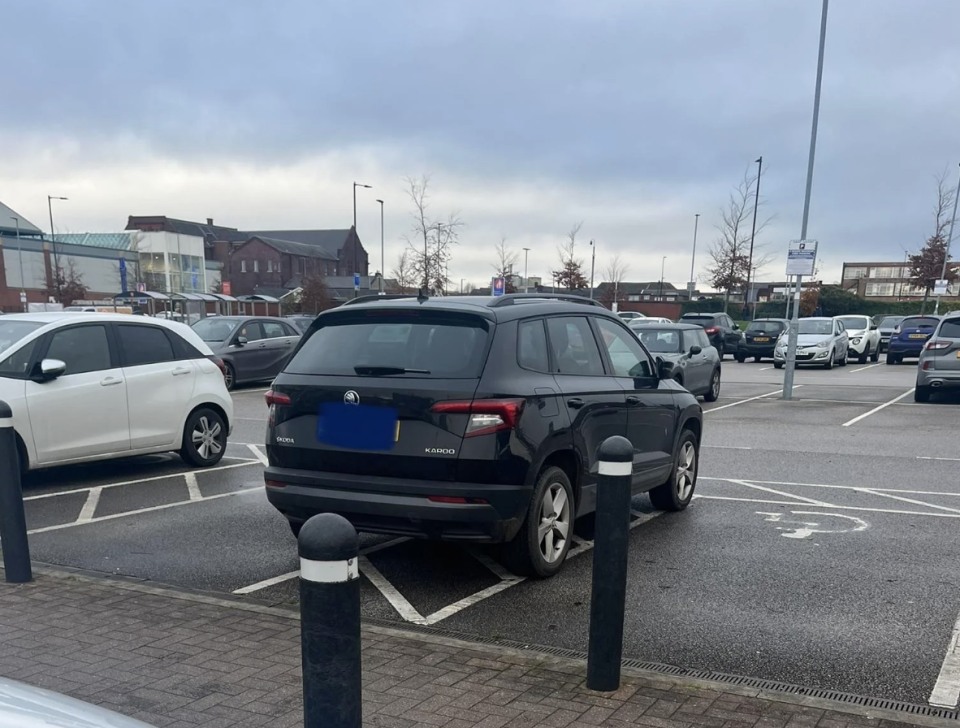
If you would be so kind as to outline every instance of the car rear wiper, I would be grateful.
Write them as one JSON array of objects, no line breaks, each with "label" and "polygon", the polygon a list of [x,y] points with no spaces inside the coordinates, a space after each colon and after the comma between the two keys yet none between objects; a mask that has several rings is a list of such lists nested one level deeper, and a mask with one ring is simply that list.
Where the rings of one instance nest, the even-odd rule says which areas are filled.
[{"label": "car rear wiper", "polygon": [[430,371],[422,369],[408,368],[393,366],[380,366],[360,365],[354,367],[355,372],[360,375],[371,375],[375,376],[380,375],[409,374],[430,374]]}]

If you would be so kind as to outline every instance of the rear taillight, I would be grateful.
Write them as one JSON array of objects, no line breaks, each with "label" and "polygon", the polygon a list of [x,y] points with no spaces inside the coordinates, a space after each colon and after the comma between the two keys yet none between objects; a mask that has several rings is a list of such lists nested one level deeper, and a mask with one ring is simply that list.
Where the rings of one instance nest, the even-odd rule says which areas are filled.
[{"label": "rear taillight", "polygon": [[468,437],[492,433],[501,430],[508,430],[514,427],[523,407],[524,399],[511,399],[507,400],[486,400],[438,402],[431,408],[432,412],[443,414],[470,414],[464,437]]},{"label": "rear taillight", "polygon": [[223,361],[218,357],[214,355],[210,355],[206,357],[211,361],[220,369],[222,374],[226,376],[227,372],[226,367]]},{"label": "rear taillight", "polygon": [[930,340],[926,343],[925,348],[927,350],[940,350],[949,348],[951,346],[951,342],[947,341],[934,340]]},{"label": "rear taillight", "polygon": [[705,331],[708,334],[715,334],[719,331],[719,327],[709,327],[711,328],[706,328]]},{"label": "rear taillight", "polygon": [[283,393],[270,389],[265,394],[265,401],[269,408],[268,423],[271,426],[275,424],[276,406],[278,405],[282,406],[291,404],[291,400],[289,396]]}]

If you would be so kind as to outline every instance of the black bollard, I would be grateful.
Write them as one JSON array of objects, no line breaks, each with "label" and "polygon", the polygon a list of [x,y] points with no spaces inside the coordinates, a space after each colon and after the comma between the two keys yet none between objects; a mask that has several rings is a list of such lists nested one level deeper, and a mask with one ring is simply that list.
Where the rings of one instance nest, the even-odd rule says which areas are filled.
[{"label": "black bollard", "polygon": [[631,488],[634,448],[630,441],[620,435],[606,438],[599,448],[599,479],[597,487],[596,529],[593,563],[587,681],[587,688],[598,691],[614,691],[620,688],[621,667],[631,498]]},{"label": "black bollard", "polygon": [[9,583],[25,583],[32,580],[32,573],[23,500],[18,453],[11,408],[6,402],[0,401],[0,548],[2,548],[5,574],[5,581]]},{"label": "black bollard", "polygon": [[300,599],[304,716],[304,728],[362,728],[359,551],[359,540],[355,529],[345,518],[334,514],[321,514],[311,518],[302,526],[298,539],[300,562]]}]

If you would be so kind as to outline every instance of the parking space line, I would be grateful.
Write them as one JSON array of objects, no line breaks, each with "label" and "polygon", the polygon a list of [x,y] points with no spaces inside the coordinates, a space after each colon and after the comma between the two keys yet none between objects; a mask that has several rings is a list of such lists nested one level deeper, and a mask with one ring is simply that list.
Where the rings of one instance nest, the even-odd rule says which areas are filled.
[{"label": "parking space line", "polygon": [[184,476],[188,490],[190,500],[198,500],[202,499],[202,495],[200,491],[197,479],[195,473],[191,472],[186,472]]},{"label": "parking space line", "polygon": [[937,505],[884,492],[872,489],[860,489],[860,492],[863,492],[878,496],[892,499],[913,504],[950,512],[960,514],[960,510],[943,506]]},{"label": "parking space line", "polygon": [[[764,398],[782,393],[782,388],[775,391],[745,399],[718,407],[703,410],[704,414],[721,410]],[[794,386],[794,389],[804,386],[799,384]]]},{"label": "parking space line", "polygon": [[848,427],[900,401],[914,392],[914,388],[912,388],[893,399],[880,405],[869,411],[858,416],[843,424],[842,427]]},{"label": "parking space line", "polygon": [[524,581],[524,577],[515,577],[511,580],[504,580],[443,608],[421,620],[420,624],[429,625],[435,624],[469,607],[495,595]]},{"label": "parking space line", "polygon": [[360,572],[374,585],[405,621],[421,625],[426,623],[425,619],[401,593],[372,564],[366,556],[362,555],[358,559]]},{"label": "parking space line", "polygon": [[762,504],[790,506],[804,505],[808,507],[821,507],[842,510],[900,515],[923,516],[955,519],[960,518],[960,514],[939,512],[923,512],[894,509],[885,509],[855,506],[845,506],[833,504],[811,504],[783,501],[743,498],[738,497],[695,494],[693,498],[702,499]]},{"label": "parking space line", "polygon": [[702,448],[718,449],[741,450],[751,450],[754,448],[747,446],[732,446],[710,445],[701,445]]},{"label": "parking space line", "polygon": [[[175,472],[167,474],[132,480],[55,492],[23,497],[24,501],[38,500],[59,497],[88,491],[95,488],[106,489],[152,482],[179,477],[185,473]],[[259,462],[259,460],[250,459],[237,463],[204,469],[203,472],[208,473],[246,466]],[[239,460],[239,458],[230,458],[234,460]]]},{"label": "parking space line", "polygon": [[267,457],[265,453],[263,453],[257,445],[250,444],[246,446],[257,458],[264,466],[268,466],[269,462]]},{"label": "parking space line", "polygon": [[699,480],[727,482],[741,482],[766,485],[797,487],[806,487],[857,491],[870,490],[886,493],[901,493],[909,495],[939,496],[960,497],[960,492],[919,491],[921,490],[899,489],[838,485],[776,481],[768,481],[752,479],[736,479],[705,476],[699,476]]},{"label": "parking space line", "polygon": [[770,488],[760,485],[753,484],[743,480],[736,480],[730,479],[728,482],[786,497],[793,498],[799,501],[803,504],[822,506],[830,506],[826,502],[792,494]]},{"label": "parking space line", "polygon": [[849,370],[848,369],[848,373],[855,373],[869,369],[879,366],[885,362],[880,362],[872,364]]},{"label": "parking space line", "polygon": [[475,559],[503,581],[514,581],[523,580],[523,578],[511,573],[497,562],[475,548],[466,548],[467,552]]},{"label": "parking space line", "polygon": [[298,570],[274,577],[234,590],[231,594],[240,595],[246,595],[295,578],[299,576],[299,570]]},{"label": "parking space line", "polygon": [[928,700],[929,704],[939,707],[956,708],[960,702],[960,616],[959,614],[948,643],[946,654],[939,674],[933,690]]},{"label": "parking space line", "polygon": [[768,367],[763,367],[758,370],[759,371],[764,371],[774,368],[771,366],[766,366]]},{"label": "parking space line", "polygon": [[89,490],[87,498],[75,523],[85,523],[89,522],[93,519],[102,491],[102,487],[94,487]]},{"label": "parking space line", "polygon": [[936,457],[920,456],[916,456],[916,459],[926,460],[939,461],[960,462],[960,458],[952,458]]}]

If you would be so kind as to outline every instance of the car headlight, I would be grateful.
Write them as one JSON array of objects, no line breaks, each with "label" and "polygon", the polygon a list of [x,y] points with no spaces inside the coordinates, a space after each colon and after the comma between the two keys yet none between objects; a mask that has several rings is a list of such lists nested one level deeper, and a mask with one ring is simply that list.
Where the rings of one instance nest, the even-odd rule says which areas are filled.
[{"label": "car headlight", "polygon": [[826,349],[829,345],[830,341],[821,341],[816,344],[816,348],[819,349]]},{"label": "car headlight", "polygon": [[862,338],[858,337],[851,340],[851,343],[855,345],[859,345],[861,343],[861,339]]}]

